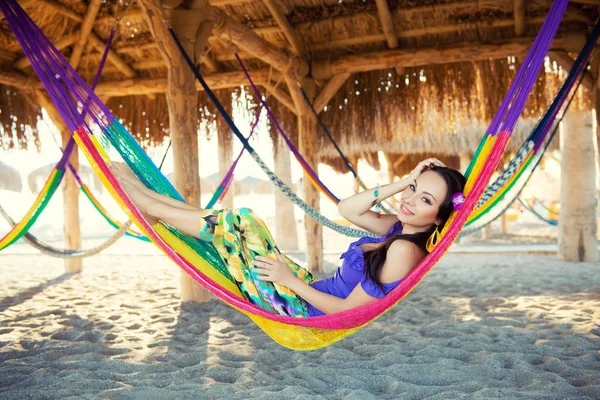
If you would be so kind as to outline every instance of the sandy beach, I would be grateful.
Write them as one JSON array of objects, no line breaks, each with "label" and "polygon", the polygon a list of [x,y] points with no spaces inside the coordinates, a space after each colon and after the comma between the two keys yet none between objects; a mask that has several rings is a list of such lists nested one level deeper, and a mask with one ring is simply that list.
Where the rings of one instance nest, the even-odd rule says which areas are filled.
[{"label": "sandy beach", "polygon": [[[62,261],[38,255],[0,254],[0,399],[257,399],[266,398],[289,399],[341,398],[350,399],[450,399],[519,398],[534,399],[600,398],[600,266],[596,264],[577,264],[558,261],[555,255],[500,255],[448,254],[415,291],[390,312],[356,334],[328,348],[310,352],[295,352],[279,346],[243,315],[217,300],[204,304],[179,303],[179,269],[160,255],[102,255],[86,260],[83,274],[64,275]],[[338,255],[327,255],[327,271],[335,269]]]}]

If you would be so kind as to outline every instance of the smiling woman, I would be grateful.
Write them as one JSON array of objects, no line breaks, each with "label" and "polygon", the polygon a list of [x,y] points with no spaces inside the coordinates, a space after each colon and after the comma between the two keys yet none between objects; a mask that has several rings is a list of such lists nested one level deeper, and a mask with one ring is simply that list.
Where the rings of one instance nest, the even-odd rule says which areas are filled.
[{"label": "smiling woman", "polygon": [[[401,181],[365,191],[339,202],[340,213],[352,223],[380,236],[379,238],[364,237],[353,243],[342,256],[343,261],[335,276],[316,282],[311,273],[281,254],[267,227],[261,219],[247,208],[228,210],[206,210],[159,194],[149,189],[123,164],[113,163],[110,167],[131,199],[150,222],[160,220],[182,231],[213,244],[221,256],[229,272],[249,301],[267,310],[284,315],[304,317],[335,313],[361,306],[386,295],[424,258],[433,244],[427,242],[446,222],[452,211],[459,206],[455,196],[463,191],[466,180],[462,174],[445,166],[438,159],[427,159],[418,164],[409,176]],[[401,192],[401,210],[395,215],[382,215],[370,210],[375,203]]]}]

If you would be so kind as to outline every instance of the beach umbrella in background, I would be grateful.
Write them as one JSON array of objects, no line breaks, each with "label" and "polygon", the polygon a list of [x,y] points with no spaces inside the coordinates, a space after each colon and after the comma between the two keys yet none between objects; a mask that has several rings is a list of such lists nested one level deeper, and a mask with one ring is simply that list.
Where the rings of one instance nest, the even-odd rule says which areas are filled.
[{"label": "beach umbrella in background", "polygon": [[21,175],[18,170],[5,164],[0,161],[0,190],[8,190],[16,192],[22,192],[22,180]]},{"label": "beach umbrella in background", "polygon": [[[27,175],[27,182],[32,193],[36,193],[40,191],[48,178],[48,177],[57,164],[52,163],[36,169]],[[101,194],[103,187],[100,180],[95,173],[92,168],[81,164],[79,167],[78,173],[84,183],[96,194]]]},{"label": "beach umbrella in background", "polygon": [[269,181],[254,177],[248,176],[238,181],[234,181],[235,193],[242,195],[251,194],[273,194],[273,184]]}]

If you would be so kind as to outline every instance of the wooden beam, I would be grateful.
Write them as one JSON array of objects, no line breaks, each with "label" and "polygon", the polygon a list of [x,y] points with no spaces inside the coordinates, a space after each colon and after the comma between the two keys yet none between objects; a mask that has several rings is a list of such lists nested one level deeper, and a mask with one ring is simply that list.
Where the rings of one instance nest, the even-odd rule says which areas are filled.
[{"label": "wooden beam", "polygon": [[236,5],[251,2],[256,0],[209,0],[209,4],[213,6],[220,7],[228,5]]},{"label": "wooden beam", "polygon": [[292,47],[294,54],[304,57],[306,53],[304,46],[285,15],[281,5],[281,0],[264,0],[264,3],[286,37]]},{"label": "wooden beam", "polygon": [[[114,81],[106,81],[100,82],[96,88],[95,93],[100,96],[120,97],[134,95],[143,95],[164,94],[167,90],[167,78],[140,78],[126,79]],[[13,70],[0,70],[0,84],[10,86],[22,90],[44,89],[37,77],[27,75],[21,71]],[[237,87],[248,83],[244,73],[240,71],[223,73],[209,74],[203,76],[208,85],[213,89],[217,89]],[[269,68],[248,71],[256,84],[263,86],[268,82],[270,73]],[[198,91],[203,90],[201,86],[197,83],[196,88]],[[272,72],[270,77],[273,78]]]},{"label": "wooden beam", "polygon": [[266,83],[262,86],[269,92],[267,93],[274,97],[291,111],[297,115],[297,111],[294,102],[290,95],[289,95],[279,87],[276,87],[270,83]]},{"label": "wooden beam", "polygon": [[[391,50],[362,54],[343,56],[333,59],[314,61],[311,68],[313,78],[320,80],[329,79],[339,73],[347,73],[362,72],[392,68],[399,66],[410,67],[424,65],[496,59],[512,56],[520,56],[526,54],[533,42],[534,37],[526,37],[507,40],[496,43],[466,43],[446,47],[442,49],[432,48]],[[583,45],[585,38],[583,34],[570,34],[555,38],[551,49],[563,49],[567,50],[575,48],[578,52]]]},{"label": "wooden beam", "polygon": [[140,19],[144,18],[144,14],[142,10],[138,8],[130,8],[123,13],[119,13],[115,16],[116,15],[106,15],[95,20],[95,25],[106,24],[110,24],[114,23],[116,16],[121,20],[134,19]]},{"label": "wooden beam", "polygon": [[17,88],[17,89],[26,91],[35,89],[42,88],[40,81],[35,77],[31,77],[20,71],[14,70],[7,70],[3,69],[5,70],[0,70],[0,84],[9,86]]},{"label": "wooden beam", "polygon": [[[551,60],[555,61],[568,73],[571,69],[573,67],[574,61],[569,55],[566,51],[558,50],[548,52]],[[582,79],[581,85],[592,93],[594,89],[593,79],[590,73],[585,73]]]},{"label": "wooden beam", "polygon": [[244,26],[239,22],[230,17],[221,10],[214,8],[218,22],[213,32],[224,40],[228,41],[250,53],[280,71],[291,74],[298,79],[307,75],[309,71],[308,63],[301,58],[290,54],[268,42]]},{"label": "wooden beam", "polygon": [[571,0],[571,3],[577,3],[587,5],[600,6],[600,0]]},{"label": "wooden beam", "polygon": [[[106,60],[119,69],[126,77],[131,78],[137,76],[136,71],[131,67],[114,51],[114,50],[110,49]],[[103,52],[107,44],[99,38],[93,33],[90,33],[89,40],[91,45],[101,52]]]},{"label": "wooden beam", "polygon": [[201,65],[206,68],[206,70],[213,73],[218,71],[219,70],[219,66],[216,60],[212,57],[210,53],[207,52],[207,53],[202,56],[201,61]]},{"label": "wooden beam", "polygon": [[53,0],[43,0],[39,2],[46,7],[77,22],[82,22],[84,18],[70,8],[64,5]]},{"label": "wooden beam", "polygon": [[94,22],[101,5],[101,0],[90,0],[89,4],[79,30],[79,37],[73,48],[69,61],[70,65],[76,70],[82,55],[84,47],[87,43],[89,37],[92,31]]},{"label": "wooden beam", "polygon": [[167,66],[163,60],[161,59],[157,59],[159,60],[147,60],[133,63],[132,66],[135,70],[143,70],[159,68],[167,68]]},{"label": "wooden beam", "polygon": [[384,34],[389,48],[398,48],[398,38],[395,32],[395,29],[391,13],[388,4],[388,0],[376,0],[377,9]]},{"label": "wooden beam", "polygon": [[317,113],[321,113],[326,105],[328,104],[331,99],[337,92],[347,80],[351,75],[350,73],[341,73],[335,75],[328,81],[314,101],[313,105]]},{"label": "wooden beam", "polygon": [[[54,45],[59,51],[64,49],[74,44],[79,37],[79,32],[77,31],[64,36],[60,38]],[[21,70],[24,69],[30,65],[30,60],[26,57],[22,57],[13,64],[14,67]]]},{"label": "wooden beam", "polygon": [[523,36],[526,32],[526,28],[527,26],[526,21],[526,17],[525,13],[526,5],[525,0],[514,0],[513,6],[514,20],[514,31],[516,36]]},{"label": "wooden beam", "polygon": [[[136,78],[113,81],[108,81],[100,82],[96,89],[96,93],[106,95],[113,97],[119,97],[133,95],[142,95],[166,93],[167,89],[167,78]],[[244,73],[235,71],[223,73],[211,74],[203,76],[208,85],[213,89],[217,89],[237,87],[248,83]],[[269,80],[269,69],[252,70],[250,73],[255,83],[259,85],[263,85]],[[197,82],[196,87],[197,91],[204,90]],[[2,81],[0,73],[0,83]]]},{"label": "wooden beam", "polygon": [[[493,28],[513,27],[515,23],[514,19],[505,19],[488,22],[484,22],[464,23],[429,27],[406,30],[398,33],[397,38],[415,38],[428,35],[452,33],[472,29],[481,30]],[[356,37],[347,38],[320,43],[316,43],[310,46],[310,50],[323,50],[341,48],[351,46],[381,42],[386,41],[385,34],[375,34]],[[545,20],[542,16],[528,20],[527,22],[532,24],[537,23],[541,23]],[[563,21],[573,21],[573,17],[565,17]]]}]

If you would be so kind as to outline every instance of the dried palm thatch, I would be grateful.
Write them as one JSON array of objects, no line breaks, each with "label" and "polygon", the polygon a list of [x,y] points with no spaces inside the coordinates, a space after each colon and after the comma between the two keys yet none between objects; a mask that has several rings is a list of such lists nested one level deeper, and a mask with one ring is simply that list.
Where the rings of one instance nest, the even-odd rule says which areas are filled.
[{"label": "dried palm thatch", "polygon": [[[387,154],[399,156],[432,153],[442,157],[472,152],[514,76],[520,56],[457,62],[427,61],[426,52],[423,65],[389,66],[354,73],[331,100],[321,116],[348,157],[363,158],[385,148]],[[137,0],[106,0],[101,6],[77,69],[86,80],[91,81],[101,56],[102,45],[115,23],[118,33],[113,43],[113,56],[104,68],[98,92],[111,97],[107,104],[146,148],[162,144],[169,135],[168,107],[165,95],[167,69]],[[487,43],[505,43],[522,35],[528,41],[537,32],[551,4],[551,0],[534,0],[527,3],[525,14],[516,16],[512,1],[470,0],[392,0],[388,4],[398,49],[443,49]],[[375,2],[359,0],[286,0],[279,3],[304,53],[304,59],[316,70],[317,64],[333,59],[389,50],[389,38],[383,31]],[[89,4],[80,0],[41,0],[26,2],[28,13],[67,58],[72,54],[82,21]],[[0,88],[0,144],[2,148],[21,147],[31,141],[38,143],[35,129],[29,134],[26,125],[34,126],[40,110],[24,101],[16,80],[2,78]],[[290,40],[265,3],[257,0],[210,0],[230,16],[274,46],[291,52]],[[522,117],[533,120],[539,117],[558,88],[564,72],[548,61]],[[0,21],[0,78],[4,72],[34,78],[33,72],[5,22]],[[203,72],[222,74],[239,70],[233,56],[233,48],[225,36],[213,35],[209,41],[209,52],[203,64]],[[598,15],[596,7],[576,2],[569,7],[561,24],[559,38],[574,34],[582,36]],[[199,92],[199,133],[211,136],[216,132],[221,142],[227,144],[231,139],[231,134],[203,92]],[[269,102],[275,115],[294,143],[298,144],[297,115],[271,96]],[[219,91],[218,96],[231,112],[247,95],[237,85]],[[335,164],[336,153],[323,134],[316,138],[320,159]],[[270,68],[268,64],[240,48],[239,53],[250,70]],[[592,107],[591,94],[581,89],[573,107],[589,111]],[[523,128],[511,142],[513,152],[528,131]],[[524,31],[516,34],[517,18],[524,20]],[[243,100],[249,109],[256,109],[256,101]],[[283,84],[278,87],[284,96],[291,97]],[[323,87],[327,82],[317,79],[317,85]],[[125,79],[132,79],[128,85],[120,85]],[[278,137],[271,128],[273,141]],[[369,159],[376,165],[377,156]],[[578,51],[575,45],[567,51]]]}]

